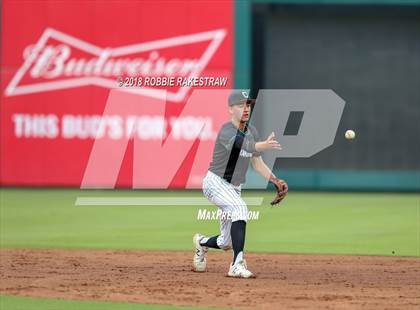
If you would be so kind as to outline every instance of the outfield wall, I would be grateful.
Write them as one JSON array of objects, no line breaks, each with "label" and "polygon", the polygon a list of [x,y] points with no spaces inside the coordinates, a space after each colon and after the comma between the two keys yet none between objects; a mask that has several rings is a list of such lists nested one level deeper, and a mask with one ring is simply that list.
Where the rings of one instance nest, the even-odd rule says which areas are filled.
[{"label": "outfield wall", "polygon": [[[226,1],[214,3],[187,2],[162,5],[154,1],[85,2],[76,7],[69,2],[43,1],[26,2],[6,0],[2,2],[1,38],[0,157],[0,184],[4,186],[55,186],[78,187],[86,185],[111,187],[131,187],[144,177],[149,180],[148,187],[197,188],[206,172],[217,131],[228,117],[225,104],[228,93],[220,93],[213,98],[203,95],[192,105],[187,104],[194,87],[184,90],[180,87],[149,87],[136,89],[138,104],[129,96],[117,96],[119,101],[108,106],[111,90],[119,89],[119,78],[136,77],[187,77],[195,75],[227,78],[226,86],[206,89],[251,88],[255,94],[258,89],[332,89],[347,102],[334,144],[309,159],[278,159],[275,166],[276,173],[288,180],[294,189],[331,190],[420,191],[420,87],[420,40],[420,0],[354,0],[338,1],[330,0]],[[95,165],[98,161],[91,158],[98,132],[101,139],[110,143],[103,157],[110,161]],[[347,128],[356,129],[357,139],[352,144],[342,138]],[[173,129],[177,147],[160,149]],[[87,167],[94,167],[93,173],[109,179],[85,181]],[[256,125],[264,136],[270,131],[264,120],[256,118]],[[254,188],[259,178],[250,171],[247,187]],[[140,157],[146,159],[144,176],[137,161]],[[197,138],[195,134],[204,121],[206,131]],[[128,138],[134,129],[139,145]],[[259,115],[276,115],[275,109]],[[193,71],[196,64],[201,70]]]},{"label": "outfield wall", "polygon": [[[236,85],[252,85],[252,89],[331,89],[347,102],[333,146],[307,159],[290,159],[284,158],[276,160],[276,170],[298,188],[306,189],[359,190],[386,190],[419,191],[420,187],[420,78],[420,1],[247,1],[236,4],[237,49],[236,58]],[[350,143],[343,138],[346,129],[354,129],[357,134],[356,141]],[[272,129],[266,128],[264,118],[256,120],[263,133],[268,133]],[[266,117],[277,114],[272,109],[265,112]],[[244,52],[244,46],[249,47],[248,52]]]}]

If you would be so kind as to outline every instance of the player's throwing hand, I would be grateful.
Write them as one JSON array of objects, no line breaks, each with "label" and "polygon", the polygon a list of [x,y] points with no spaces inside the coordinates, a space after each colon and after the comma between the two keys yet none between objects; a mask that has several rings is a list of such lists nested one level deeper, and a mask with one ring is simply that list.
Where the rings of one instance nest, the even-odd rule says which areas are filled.
[{"label": "player's throwing hand", "polygon": [[275,140],[275,136],[274,132],[272,132],[265,141],[257,142],[255,145],[256,150],[260,152],[263,151],[273,149],[281,150],[282,148],[278,141]]}]

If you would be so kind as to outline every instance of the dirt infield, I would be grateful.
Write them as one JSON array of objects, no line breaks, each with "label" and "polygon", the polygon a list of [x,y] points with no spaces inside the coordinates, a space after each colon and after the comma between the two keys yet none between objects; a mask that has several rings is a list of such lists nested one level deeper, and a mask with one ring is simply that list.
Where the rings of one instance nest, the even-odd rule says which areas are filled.
[{"label": "dirt infield", "polygon": [[210,252],[208,256],[208,272],[201,274],[192,272],[190,265],[192,253],[176,252],[99,251],[94,250],[52,250],[2,249],[0,265],[0,294],[39,297],[87,300],[118,301],[157,304],[165,304],[250,309],[320,309],[420,309],[420,258],[336,256],[283,255],[267,254],[247,254],[247,261],[250,269],[257,274],[257,279],[234,279],[225,277],[231,256],[227,253]]}]

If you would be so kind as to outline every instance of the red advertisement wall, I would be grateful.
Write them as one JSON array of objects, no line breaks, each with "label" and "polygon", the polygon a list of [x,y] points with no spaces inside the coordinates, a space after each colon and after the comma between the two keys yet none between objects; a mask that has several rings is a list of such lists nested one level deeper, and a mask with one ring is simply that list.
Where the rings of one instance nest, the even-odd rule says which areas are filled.
[{"label": "red advertisement wall", "polygon": [[[2,14],[0,165],[0,181],[2,185],[35,186],[81,186],[96,137],[117,140],[127,138],[128,123],[135,117],[137,126],[145,128],[137,136],[144,145],[162,140],[162,136],[145,133],[163,130],[169,135],[174,128],[179,149],[192,146],[182,163],[174,162],[179,167],[169,187],[182,187],[187,183],[194,161],[196,166],[193,187],[199,187],[200,177],[207,169],[217,131],[227,119],[226,101],[219,99],[208,108],[209,102],[192,102],[194,115],[181,114],[193,91],[199,89],[232,89],[233,4],[229,1],[213,2],[164,1],[3,1]],[[103,116],[111,91],[116,89],[134,95],[140,108],[128,116],[123,105],[111,115]],[[131,187],[133,183],[133,141],[127,143],[115,186]],[[200,77],[222,81],[197,86],[179,83],[173,86],[156,86],[153,82],[159,77],[188,79]],[[196,122],[205,119],[211,133],[199,141],[187,135]],[[161,108],[144,109],[145,105],[160,105],[166,100],[163,116]],[[165,167],[153,162],[156,175]],[[141,79],[149,78],[148,85],[135,85]],[[196,157],[198,143],[201,147],[200,156]],[[172,155],[167,153],[166,160],[171,163]]]}]

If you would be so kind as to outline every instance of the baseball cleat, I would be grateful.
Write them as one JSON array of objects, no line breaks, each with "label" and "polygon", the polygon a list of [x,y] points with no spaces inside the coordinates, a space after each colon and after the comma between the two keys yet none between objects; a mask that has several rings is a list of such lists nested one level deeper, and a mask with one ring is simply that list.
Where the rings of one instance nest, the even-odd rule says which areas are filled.
[{"label": "baseball cleat", "polygon": [[198,233],[194,235],[193,240],[193,244],[195,252],[193,259],[193,270],[197,272],[205,272],[206,270],[206,258],[205,256],[208,250],[208,248],[200,245],[200,242],[205,236]]},{"label": "baseball cleat", "polygon": [[246,263],[242,260],[233,265],[230,266],[227,276],[231,277],[246,278],[255,278],[254,274],[246,268]]}]

